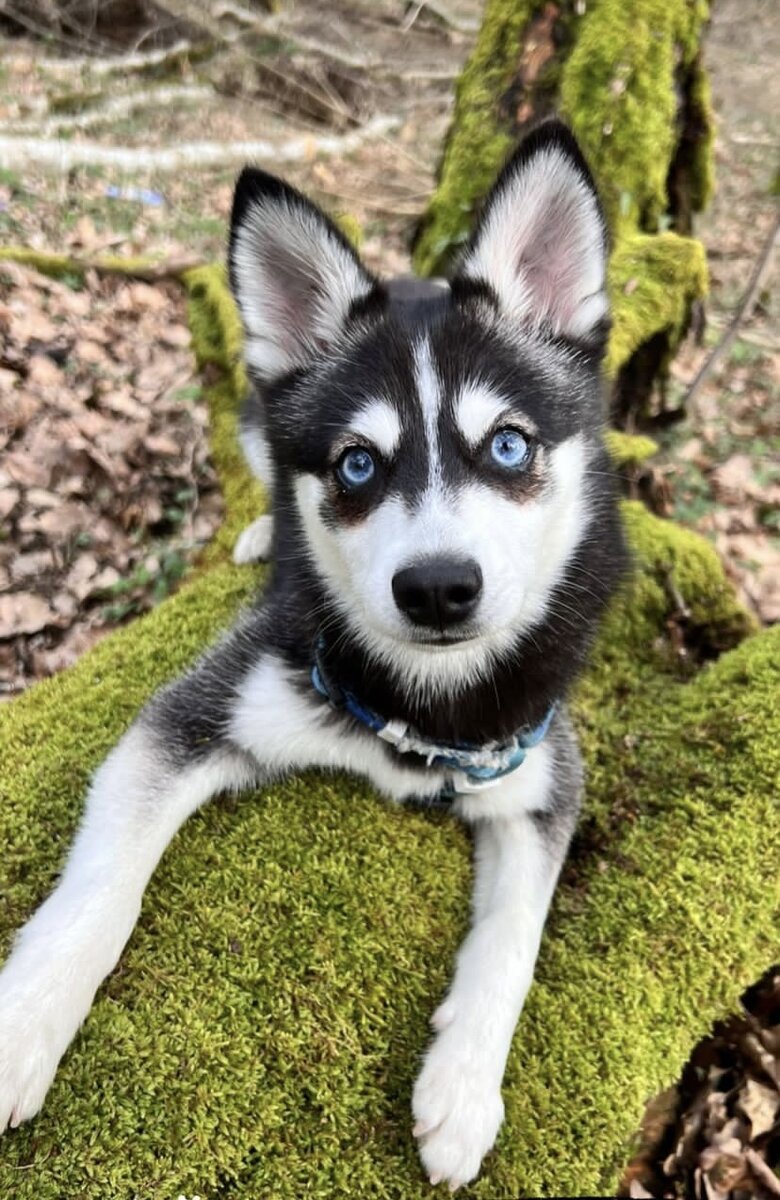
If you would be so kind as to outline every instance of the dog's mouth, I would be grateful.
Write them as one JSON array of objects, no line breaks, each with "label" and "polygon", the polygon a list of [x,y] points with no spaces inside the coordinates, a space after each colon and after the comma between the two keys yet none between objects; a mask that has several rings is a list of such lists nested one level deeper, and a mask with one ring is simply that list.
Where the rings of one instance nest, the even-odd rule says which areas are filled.
[{"label": "dog's mouth", "polygon": [[449,648],[457,646],[462,646],[476,640],[478,635],[475,633],[463,633],[458,635],[442,634],[428,636],[411,639],[415,646],[430,648]]}]

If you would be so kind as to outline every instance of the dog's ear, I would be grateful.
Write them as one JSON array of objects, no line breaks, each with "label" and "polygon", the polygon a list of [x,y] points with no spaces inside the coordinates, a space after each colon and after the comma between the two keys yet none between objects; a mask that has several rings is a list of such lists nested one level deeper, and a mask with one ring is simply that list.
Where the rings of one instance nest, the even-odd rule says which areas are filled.
[{"label": "dog's ear", "polygon": [[376,284],[338,228],[313,204],[288,184],[262,171],[246,167],[237,181],[232,211],[229,250],[230,283],[241,314],[246,335],[245,354],[248,367],[259,380],[267,381],[304,365],[329,347],[338,336],[353,302],[367,295]]},{"label": "dog's ear", "polygon": [[539,327],[558,335],[601,347],[608,329],[608,301],[605,289],[607,228],[592,176],[572,134],[560,121],[552,120],[540,124],[521,144],[505,166],[485,204],[479,223],[461,258],[456,276],[488,284],[505,314],[525,327]]}]

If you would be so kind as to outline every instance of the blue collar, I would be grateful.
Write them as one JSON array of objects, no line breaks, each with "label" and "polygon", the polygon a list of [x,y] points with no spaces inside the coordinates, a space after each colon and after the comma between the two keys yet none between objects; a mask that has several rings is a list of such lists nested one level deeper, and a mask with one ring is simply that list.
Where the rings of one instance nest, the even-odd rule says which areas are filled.
[{"label": "blue collar", "polygon": [[530,729],[521,729],[504,743],[493,742],[480,746],[464,743],[447,746],[426,739],[405,722],[398,720],[386,720],[361,703],[354,694],[336,684],[326,673],[322,659],[325,644],[320,638],[315,649],[311,680],[316,691],[334,707],[345,710],[357,721],[376,734],[400,754],[412,753],[424,759],[427,767],[452,771],[452,778],[444,793],[449,799],[458,794],[476,792],[492,786],[521,766],[528,750],[539,744],[547,734],[558,706],[553,703],[540,724]]}]

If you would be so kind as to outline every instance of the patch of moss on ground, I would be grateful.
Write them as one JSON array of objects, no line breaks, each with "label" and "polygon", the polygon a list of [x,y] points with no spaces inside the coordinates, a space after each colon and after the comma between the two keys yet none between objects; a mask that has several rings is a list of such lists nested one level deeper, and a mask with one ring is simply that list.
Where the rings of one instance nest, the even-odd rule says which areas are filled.
[{"label": "patch of moss on ground", "polygon": [[[0,1194],[20,1200],[130,1200],[198,1194],[209,1200],[351,1196],[422,1200],[432,1195],[418,1165],[408,1116],[411,1084],[468,915],[470,870],[468,838],[454,822],[381,803],[359,780],[311,774],[235,799],[216,801],[190,821],[171,845],[148,890],[138,928],[63,1064],[40,1117],[0,1140]],[[572,705],[588,762],[588,797],[576,848],[556,898],[534,985],[514,1042],[506,1079],[507,1122],[479,1180],[464,1196],[612,1194],[645,1100],[674,1079],[693,1045],[775,955],[780,834],[776,797],[780,762],[780,629],[744,638],[750,623],[734,599],[715,554],[702,540],[630,504],[625,508],[636,568],[607,617],[593,660]],[[256,572],[231,565],[222,543],[191,582],[147,616],[103,641],[73,668],[0,708],[3,771],[0,783],[0,924],[3,942],[51,888],[74,829],[88,776],[155,688],[182,669],[230,620],[256,584]],[[252,515],[246,471],[235,465],[235,321],[219,271],[188,281],[200,356],[230,369],[209,394],[219,429],[215,456],[220,472],[234,472],[227,525]],[[675,609],[663,582],[669,571],[701,637],[732,649],[693,677],[681,668],[668,625]],[[206,348],[201,332],[211,320],[219,330]]]}]

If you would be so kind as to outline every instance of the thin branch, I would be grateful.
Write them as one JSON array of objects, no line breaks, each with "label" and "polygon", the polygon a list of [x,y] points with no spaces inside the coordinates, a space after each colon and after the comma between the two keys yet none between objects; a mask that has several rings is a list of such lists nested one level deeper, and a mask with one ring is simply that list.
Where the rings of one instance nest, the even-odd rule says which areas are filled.
[{"label": "thin branch", "polygon": [[156,105],[167,107],[180,100],[192,102],[213,99],[214,91],[211,87],[188,85],[162,87],[108,98],[103,103],[89,108],[81,113],[53,116],[46,120],[11,122],[5,127],[10,135],[36,134],[43,138],[74,129],[85,129],[102,122],[128,116],[138,110]]},{"label": "thin branch", "polygon": [[780,212],[775,217],[771,230],[755,263],[749,284],[735,313],[725,330],[723,335],[712,349],[688,388],[681,407],[687,409],[717,364],[732,344],[742,323],[750,314],[755,304],[766,273],[771,263],[772,254],[780,229]]},{"label": "thin branch", "polygon": [[0,168],[15,169],[32,163],[51,166],[65,172],[77,166],[92,165],[116,168],[133,172],[141,170],[164,171],[175,170],[185,165],[214,166],[250,160],[267,161],[278,165],[309,160],[324,155],[339,155],[352,152],[368,140],[383,137],[402,123],[399,116],[378,115],[359,128],[342,135],[329,135],[297,137],[277,145],[270,141],[243,141],[228,143],[207,142],[185,143],[175,147],[151,148],[112,147],[90,142],[72,142],[53,139],[36,139],[24,137],[0,137]]},{"label": "thin branch", "polygon": [[181,39],[169,47],[145,52],[134,52],[101,60],[97,60],[90,56],[84,56],[64,58],[42,58],[37,61],[37,66],[44,70],[54,73],[81,74],[85,69],[94,75],[106,75],[141,70],[179,60],[193,52],[203,50],[203,44]]}]

